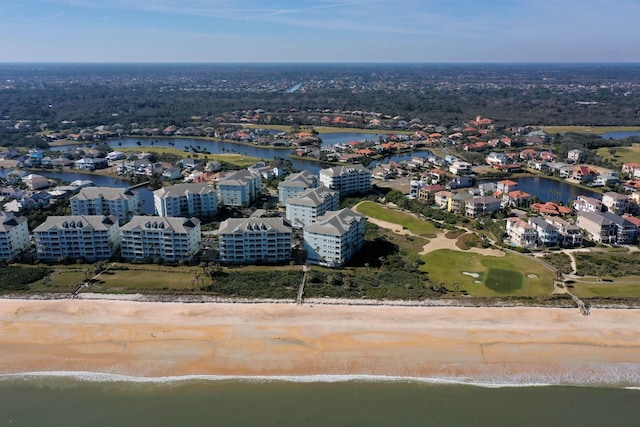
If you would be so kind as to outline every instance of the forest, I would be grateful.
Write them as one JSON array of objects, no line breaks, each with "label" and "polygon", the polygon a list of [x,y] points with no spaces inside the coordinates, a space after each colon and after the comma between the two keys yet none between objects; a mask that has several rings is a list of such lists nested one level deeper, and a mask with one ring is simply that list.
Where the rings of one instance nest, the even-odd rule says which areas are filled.
[{"label": "forest", "polygon": [[301,124],[314,123],[321,114],[359,113],[374,112],[378,117],[437,125],[456,126],[477,116],[491,117],[498,127],[513,127],[536,125],[632,126],[640,124],[640,65],[633,64],[284,64],[0,64],[0,145],[39,145],[44,141],[39,132],[118,125],[128,129],[133,124],[140,127],[186,126],[220,122],[232,122],[245,112],[258,109],[267,112],[270,124],[290,123]]}]

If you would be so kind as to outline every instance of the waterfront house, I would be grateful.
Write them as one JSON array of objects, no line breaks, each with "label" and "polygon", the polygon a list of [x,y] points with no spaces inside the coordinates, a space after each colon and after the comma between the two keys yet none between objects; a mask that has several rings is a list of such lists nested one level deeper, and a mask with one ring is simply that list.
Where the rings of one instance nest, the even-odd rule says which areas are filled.
[{"label": "waterfront house", "polygon": [[22,180],[27,186],[31,190],[38,190],[48,188],[50,184],[48,179],[46,177],[36,174],[30,174],[23,177]]},{"label": "waterfront house", "polygon": [[307,254],[307,262],[311,264],[333,267],[342,266],[361,250],[364,244],[364,236],[366,221],[366,217],[347,208],[337,211],[331,211],[318,218],[315,223],[305,226],[303,230],[304,247]]},{"label": "waterfront house", "polygon": [[171,262],[183,260],[187,261],[192,259],[199,251],[201,247],[201,233],[200,220],[196,218],[170,217],[144,216],[134,216],[129,222],[120,228],[121,257],[128,261],[140,261],[153,259]]},{"label": "waterfront house", "polygon": [[620,215],[629,211],[630,204],[628,196],[614,192],[607,192],[602,195],[602,206],[606,207],[608,211]]},{"label": "waterfront house", "polygon": [[119,243],[119,229],[117,217],[101,215],[71,215],[69,216],[48,216],[44,223],[35,228],[33,232],[36,248],[36,255],[39,260],[59,262],[64,259],[74,260],[83,259],[89,262],[109,259],[114,255]]},{"label": "waterfront house", "polygon": [[255,264],[259,263],[274,264],[287,262],[291,259],[292,243],[292,228],[284,223],[282,218],[230,218],[221,223],[218,232],[220,261],[224,263],[237,264]]},{"label": "waterfront house", "polygon": [[573,203],[573,207],[576,211],[581,212],[598,212],[602,211],[602,201],[598,199],[589,196],[579,195]]},{"label": "waterfront house", "polygon": [[514,181],[510,180],[500,180],[502,181],[498,181],[496,187],[496,191],[503,194],[506,193],[516,190],[518,183]]},{"label": "waterfront house", "polygon": [[214,217],[218,211],[218,201],[216,189],[209,185],[204,183],[186,183],[163,187],[153,192],[154,204],[156,214],[165,217]]}]

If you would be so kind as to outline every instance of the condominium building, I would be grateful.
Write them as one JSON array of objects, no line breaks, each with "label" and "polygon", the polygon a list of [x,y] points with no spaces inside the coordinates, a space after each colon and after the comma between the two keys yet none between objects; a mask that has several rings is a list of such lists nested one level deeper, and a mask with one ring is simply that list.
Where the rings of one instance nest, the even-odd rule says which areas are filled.
[{"label": "condominium building", "polygon": [[120,228],[121,246],[121,257],[128,261],[151,259],[160,259],[171,262],[182,260],[190,260],[198,253],[201,247],[201,235],[200,220],[196,218],[143,216],[135,216],[127,223]]},{"label": "condominium building", "polygon": [[226,263],[244,264],[263,263],[273,264],[287,262],[291,259],[292,241],[292,228],[284,223],[283,218],[231,218],[221,222],[218,234],[220,261]]},{"label": "condominium building", "polygon": [[35,241],[37,258],[46,261],[59,261],[65,259],[73,260],[82,258],[90,262],[108,259],[115,253],[119,243],[119,233],[118,218],[114,215],[72,215],[70,216],[48,216],[44,223],[34,229],[33,233]]},{"label": "condominium building", "polygon": [[328,211],[339,210],[339,192],[331,190],[323,186],[320,187],[308,189],[297,196],[289,198],[286,205],[286,218],[294,228],[301,228],[316,221],[318,217],[323,215]]},{"label": "condominium building", "polygon": [[30,245],[30,237],[26,217],[17,217],[11,212],[0,211],[0,260],[5,261],[11,261],[18,257],[22,251],[28,249]]},{"label": "condominium building", "polygon": [[140,203],[138,194],[128,189],[121,188],[101,187],[85,187],[80,189],[79,193],[70,198],[72,215],[114,215],[120,220],[125,220],[136,214],[139,214]]},{"label": "condominium building", "polygon": [[210,185],[203,183],[188,183],[169,186],[158,189],[153,192],[155,211],[157,215],[165,217],[214,217],[218,211],[218,199],[216,190]]},{"label": "condominium building", "polygon": [[339,191],[341,196],[356,193],[366,193],[372,190],[372,176],[371,171],[360,164],[354,164],[347,166],[341,166],[330,168],[320,170],[319,175],[320,184],[330,189]]},{"label": "condominium building", "polygon": [[318,187],[319,183],[318,176],[308,171],[303,171],[298,173],[292,174],[286,177],[283,181],[278,184],[278,200],[281,207],[285,207],[288,199],[291,197],[296,197],[301,193],[309,189]]},{"label": "condominium building", "polygon": [[245,169],[228,174],[218,182],[218,198],[220,203],[227,206],[242,207],[247,207],[256,200],[260,193],[262,186],[262,179],[260,174],[254,174]]},{"label": "condominium building", "polygon": [[347,208],[337,211],[331,211],[318,218],[315,223],[305,226],[303,230],[304,247],[307,253],[307,263],[333,267],[342,265],[353,257],[363,246],[366,220],[365,216]]}]

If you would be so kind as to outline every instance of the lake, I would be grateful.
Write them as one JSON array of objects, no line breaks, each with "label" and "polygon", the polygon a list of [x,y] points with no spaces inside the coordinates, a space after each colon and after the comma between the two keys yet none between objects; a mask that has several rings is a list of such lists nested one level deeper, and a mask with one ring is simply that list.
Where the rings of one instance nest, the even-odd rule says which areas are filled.
[{"label": "lake", "polygon": [[[517,189],[524,191],[539,198],[543,202],[553,201],[568,204],[570,200],[575,200],[577,196],[581,195],[600,198],[601,194],[596,192],[578,187],[565,182],[543,177],[529,176],[531,177],[509,178],[508,179],[518,183]],[[477,182],[496,182],[501,180],[480,180]]]}]

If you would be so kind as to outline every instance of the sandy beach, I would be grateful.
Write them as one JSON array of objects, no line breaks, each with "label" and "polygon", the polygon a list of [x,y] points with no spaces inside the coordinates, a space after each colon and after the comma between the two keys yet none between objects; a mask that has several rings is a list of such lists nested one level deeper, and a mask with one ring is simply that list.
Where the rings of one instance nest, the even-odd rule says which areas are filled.
[{"label": "sandy beach", "polygon": [[268,304],[199,304],[90,300],[6,300],[0,300],[0,373],[56,371],[83,371],[151,377],[194,375],[271,376],[324,375],[367,375],[442,378],[515,378],[521,382],[531,379],[569,378],[578,375],[596,379],[606,375],[634,383],[640,376],[640,310],[592,309],[592,316],[582,316],[577,309],[541,308],[513,308],[413,307]]}]

